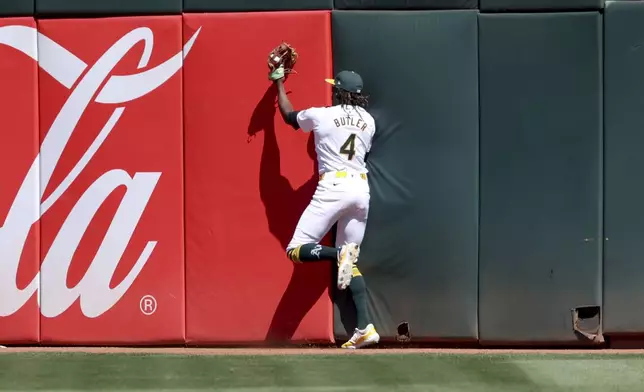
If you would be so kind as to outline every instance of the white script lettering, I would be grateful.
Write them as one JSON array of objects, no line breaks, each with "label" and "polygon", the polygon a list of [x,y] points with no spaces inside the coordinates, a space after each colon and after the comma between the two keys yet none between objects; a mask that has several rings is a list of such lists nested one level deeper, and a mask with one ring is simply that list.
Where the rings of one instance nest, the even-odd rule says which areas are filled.
[{"label": "white script lettering", "polygon": [[[131,270],[122,282],[113,289],[108,286],[161,176],[160,172],[137,172],[131,177],[125,170],[115,169],[103,174],[84,192],[62,225],[42,263],[41,270],[25,289],[18,289],[16,280],[21,256],[31,228],[64,193],[88,164],[117,124],[126,108],[117,107],[98,135],[73,168],[46,200],[41,200],[70,138],[91,101],[106,104],[121,104],[143,97],[163,84],[181,68],[200,31],[196,31],[181,51],[163,63],[151,69],[130,75],[109,75],[122,58],[139,42],[144,41],[144,50],[138,65],[139,69],[146,67],[153,49],[153,32],[148,28],[138,28],[131,31],[109,48],[91,68],[69,51],[31,27],[19,26],[0,27],[0,45],[7,45],[36,60],[41,68],[68,89],[73,89],[45,136],[39,151],[15,197],[4,223],[0,229],[0,317],[15,314],[37,292],[41,314],[46,317],[55,317],[63,313],[79,298],[83,314],[89,318],[96,318],[113,307],[129,289],[148,261],[157,243],[149,241]],[[126,187],[126,193],[86,274],[74,288],[68,288],[66,282],[73,255],[96,212],[115,189],[122,186]]]}]

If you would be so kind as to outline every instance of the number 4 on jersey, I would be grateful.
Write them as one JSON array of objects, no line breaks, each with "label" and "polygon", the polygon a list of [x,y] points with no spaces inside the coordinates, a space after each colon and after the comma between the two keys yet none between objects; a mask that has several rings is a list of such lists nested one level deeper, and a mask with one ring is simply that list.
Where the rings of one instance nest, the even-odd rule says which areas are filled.
[{"label": "number 4 on jersey", "polygon": [[348,155],[348,160],[352,160],[355,154],[355,142],[356,134],[351,134],[341,147],[340,149],[340,153],[346,155]]}]

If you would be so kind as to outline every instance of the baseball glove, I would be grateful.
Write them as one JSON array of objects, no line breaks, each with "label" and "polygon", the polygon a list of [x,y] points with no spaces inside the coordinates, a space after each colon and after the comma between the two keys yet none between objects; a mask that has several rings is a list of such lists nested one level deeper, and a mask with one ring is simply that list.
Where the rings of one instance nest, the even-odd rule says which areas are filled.
[{"label": "baseball glove", "polygon": [[293,69],[298,59],[298,54],[294,47],[285,42],[283,42],[270,52],[268,57],[269,79],[274,81],[282,78],[286,78],[290,73],[296,73]]}]

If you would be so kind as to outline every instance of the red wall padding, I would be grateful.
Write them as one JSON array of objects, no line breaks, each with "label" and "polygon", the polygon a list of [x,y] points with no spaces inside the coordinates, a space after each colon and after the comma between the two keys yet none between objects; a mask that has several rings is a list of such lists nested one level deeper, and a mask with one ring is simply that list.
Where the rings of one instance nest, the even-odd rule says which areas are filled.
[{"label": "red wall padding", "polygon": [[0,22],[0,165],[0,250],[0,343],[33,343],[39,340],[39,322],[37,296],[39,284],[38,272],[39,228],[37,221],[39,208],[37,199],[39,186],[37,169],[32,176],[27,176],[31,166],[39,167],[36,160],[38,152],[38,79],[36,57],[36,24],[33,18],[2,18]]},{"label": "red wall padding", "polygon": [[[330,264],[292,265],[283,251],[317,184],[312,138],[283,124],[276,109],[274,86],[267,80],[267,53],[283,39],[295,45],[300,55],[295,74],[286,82],[296,109],[330,104],[330,87],[322,79],[332,76],[330,13],[298,12],[185,15],[182,34],[182,16],[41,20],[38,25],[41,36],[37,37],[33,18],[0,19],[1,140],[0,149],[0,201],[0,343],[91,344],[116,344],[219,343],[277,341],[333,341]],[[187,246],[184,251],[184,212]]]},{"label": "red wall padding", "polygon": [[[67,55],[39,41],[40,75],[41,186],[44,190],[42,211],[41,326],[42,341],[46,343],[121,344],[142,344],[184,342],[185,324],[183,220],[182,47],[181,16],[53,20],[38,21],[40,32],[67,50]],[[76,177],[75,170],[88,154],[92,156]],[[68,176],[75,178],[67,189],[64,184]],[[110,133],[104,129],[110,121],[115,123]]]},{"label": "red wall padding", "polygon": [[313,12],[184,14],[184,41],[201,28],[193,53],[185,60],[185,78],[186,212],[187,341],[195,343],[286,341],[333,341],[332,320],[332,305],[329,297],[330,267],[328,263],[294,266],[285,256],[285,249],[300,215],[312,196],[316,183],[312,141],[308,135],[284,125],[275,104],[275,91],[267,77],[267,58],[269,51],[283,40],[293,44],[300,56],[296,68],[298,74],[290,76],[286,83],[292,102],[298,108],[330,104],[330,88],[323,79],[332,75],[330,24],[330,12]]}]

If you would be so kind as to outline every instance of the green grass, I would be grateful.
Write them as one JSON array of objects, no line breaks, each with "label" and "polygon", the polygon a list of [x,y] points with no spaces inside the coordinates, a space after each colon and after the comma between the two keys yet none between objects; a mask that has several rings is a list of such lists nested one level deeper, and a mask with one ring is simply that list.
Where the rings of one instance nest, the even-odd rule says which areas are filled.
[{"label": "green grass", "polygon": [[550,392],[567,391],[581,392],[644,391],[644,356],[628,355],[485,355],[411,354],[316,356],[295,355],[277,356],[190,356],[149,354],[13,353],[0,355],[0,390],[77,391],[86,390],[159,391],[190,391],[219,390],[241,392],[272,392],[276,391],[311,392],[346,391],[352,392],[421,391],[472,392],[476,391],[509,392],[546,391]]}]

